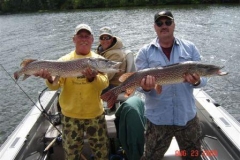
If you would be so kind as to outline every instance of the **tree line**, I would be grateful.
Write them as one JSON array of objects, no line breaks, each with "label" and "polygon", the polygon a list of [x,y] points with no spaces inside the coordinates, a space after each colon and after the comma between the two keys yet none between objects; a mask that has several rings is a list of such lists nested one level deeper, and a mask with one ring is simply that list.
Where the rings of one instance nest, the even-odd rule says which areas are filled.
[{"label": "tree line", "polygon": [[240,1],[240,0],[0,0],[0,14],[12,13],[31,12],[54,10],[70,10],[75,9],[96,8],[117,7],[121,7],[142,6],[153,6],[158,5],[179,4],[202,4],[207,3],[205,4],[214,3],[239,3]]}]

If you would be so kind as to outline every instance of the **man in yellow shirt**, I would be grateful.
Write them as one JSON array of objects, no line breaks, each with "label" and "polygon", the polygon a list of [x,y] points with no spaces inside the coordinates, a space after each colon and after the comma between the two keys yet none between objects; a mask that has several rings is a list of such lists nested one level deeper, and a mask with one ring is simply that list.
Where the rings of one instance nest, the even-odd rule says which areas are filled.
[{"label": "man in yellow shirt", "polygon": [[[100,97],[102,90],[109,85],[108,79],[106,74],[101,74],[89,68],[82,72],[83,76],[79,77],[64,78],[60,78],[57,84],[53,83],[53,79],[47,70],[42,70],[35,75],[47,79],[46,83],[48,87],[52,90],[56,90],[61,88],[61,92],[59,98],[59,102],[63,116],[62,120],[63,130],[62,136],[63,140],[63,145],[65,152],[65,160],[76,160],[80,159],[84,141],[84,132],[86,132],[90,146],[94,155],[94,159],[99,160],[103,160],[108,159],[108,143],[107,130],[102,101]],[[91,50],[92,44],[94,40],[93,33],[91,29],[87,24],[81,24],[76,27],[74,36],[73,37],[73,41],[75,45],[75,50],[64,56],[58,59],[64,61],[71,60],[80,58],[93,57],[102,57]]]}]

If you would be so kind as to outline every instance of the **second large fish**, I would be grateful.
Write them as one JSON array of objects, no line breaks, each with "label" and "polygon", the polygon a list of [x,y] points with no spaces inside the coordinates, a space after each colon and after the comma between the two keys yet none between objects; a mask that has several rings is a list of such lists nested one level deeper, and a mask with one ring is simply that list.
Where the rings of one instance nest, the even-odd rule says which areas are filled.
[{"label": "second large fish", "polygon": [[124,83],[110,90],[101,96],[102,99],[108,103],[108,107],[110,107],[111,108],[117,99],[118,94],[125,91],[129,90],[133,90],[140,85],[141,80],[148,75],[154,76],[156,80],[157,84],[162,85],[173,84],[180,83],[184,81],[183,75],[187,73],[191,74],[196,73],[200,75],[198,76],[204,76],[206,77],[219,75],[218,76],[226,75],[228,73],[224,72],[221,72],[220,69],[223,68],[218,66],[206,64],[202,64],[198,62],[189,61],[172,65],[171,65],[161,68],[152,68],[141,70],[137,72],[131,73],[127,73],[121,76],[119,80]]},{"label": "second large fish", "polygon": [[83,59],[78,59],[67,61],[61,61],[43,60],[39,60],[41,61],[30,59],[24,60],[21,64],[22,68],[14,73],[14,77],[17,81],[21,75],[24,75],[23,80],[24,80],[30,76],[33,75],[42,69],[47,69],[52,76],[63,77],[75,77],[80,76],[83,74],[81,72],[88,67],[89,67],[103,73],[112,73],[112,72],[116,73],[120,71],[119,68],[120,62],[111,61],[106,59],[100,58],[81,58]]}]

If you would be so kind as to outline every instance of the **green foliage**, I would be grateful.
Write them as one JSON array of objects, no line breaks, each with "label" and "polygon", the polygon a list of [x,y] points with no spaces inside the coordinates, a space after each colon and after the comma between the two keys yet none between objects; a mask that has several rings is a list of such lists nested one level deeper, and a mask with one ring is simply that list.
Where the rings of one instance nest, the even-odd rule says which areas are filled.
[{"label": "green foliage", "polygon": [[188,4],[209,3],[219,3],[228,2],[228,3],[232,2],[239,3],[239,0],[0,0],[0,13],[9,13],[30,12],[34,12],[42,10],[63,10],[89,8],[94,8],[115,7],[121,7],[136,6],[156,5],[177,4]]},{"label": "green foliage", "polygon": [[134,0],[134,5],[139,6],[143,6],[147,4],[148,4],[147,0]]},{"label": "green foliage", "polygon": [[103,7],[120,7],[121,5],[120,6],[121,0],[119,1],[120,0],[103,0]]},{"label": "green foliage", "polygon": [[1,5],[2,12],[10,12],[15,13],[20,11],[21,0],[2,0]]}]

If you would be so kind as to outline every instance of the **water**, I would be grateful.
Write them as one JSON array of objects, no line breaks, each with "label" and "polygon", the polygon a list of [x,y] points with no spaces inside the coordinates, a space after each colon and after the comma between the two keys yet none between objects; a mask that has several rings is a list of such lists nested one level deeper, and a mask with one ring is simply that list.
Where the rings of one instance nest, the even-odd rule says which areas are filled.
[{"label": "water", "polygon": [[[239,82],[240,76],[239,72],[240,66],[239,60],[240,58],[240,34],[237,30],[240,28],[239,5],[225,6],[214,5],[212,6],[173,6],[150,8],[114,9],[88,10],[84,10],[69,12],[6,15],[0,16],[0,48],[1,64],[9,73],[12,77],[14,71],[18,70],[22,60],[27,58],[38,59],[56,59],[65,54],[70,52],[74,47],[72,40],[74,29],[79,23],[86,23],[91,26],[95,34],[95,41],[93,47],[94,50],[98,44],[98,30],[105,25],[111,27],[115,35],[121,37],[126,48],[136,52],[145,44],[150,42],[155,36],[153,28],[153,17],[156,12],[165,9],[170,9],[173,13],[175,18],[176,26],[175,36],[189,40],[195,43],[202,55],[203,62],[225,66],[224,70],[231,73],[225,77],[215,77],[210,79],[208,84],[204,89],[210,95],[240,122],[240,106],[239,102],[240,96],[240,86]],[[1,93],[0,102],[0,144],[2,144],[7,137],[14,129],[31,108],[34,102],[37,100],[39,91],[45,88],[44,80],[32,77],[24,81],[19,80],[18,83],[30,97],[31,100],[23,93],[4,70],[0,65],[0,89]]]}]

